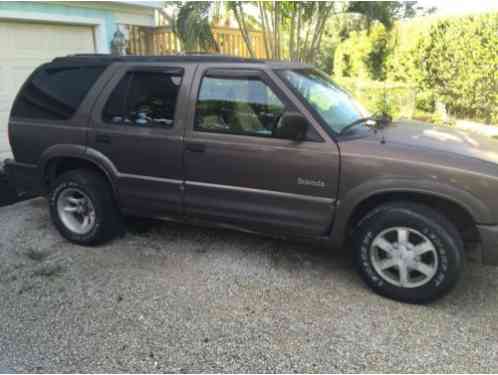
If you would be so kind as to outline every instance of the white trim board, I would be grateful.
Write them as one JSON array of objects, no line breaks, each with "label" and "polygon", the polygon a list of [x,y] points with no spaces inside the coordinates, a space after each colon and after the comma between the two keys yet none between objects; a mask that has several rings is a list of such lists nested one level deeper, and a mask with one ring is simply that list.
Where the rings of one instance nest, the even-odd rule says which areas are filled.
[{"label": "white trim board", "polygon": [[78,16],[58,15],[35,12],[15,11],[6,11],[0,10],[0,19],[15,20],[21,20],[33,22],[40,22],[57,23],[79,25],[86,25],[94,27],[94,34],[96,53],[109,53],[110,51],[107,41],[107,36],[105,20],[101,18],[91,18]]}]

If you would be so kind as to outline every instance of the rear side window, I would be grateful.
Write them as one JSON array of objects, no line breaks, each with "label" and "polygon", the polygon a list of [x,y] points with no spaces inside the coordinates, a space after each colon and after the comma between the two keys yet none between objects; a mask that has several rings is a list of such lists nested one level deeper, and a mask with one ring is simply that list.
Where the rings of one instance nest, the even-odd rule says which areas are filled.
[{"label": "rear side window", "polygon": [[12,117],[21,118],[43,120],[66,120],[72,117],[77,110],[86,95],[106,67],[101,66],[96,67],[64,67],[40,69],[31,77],[29,82],[24,87],[17,99],[12,110]]},{"label": "rear side window", "polygon": [[118,125],[125,125],[141,127],[171,127],[174,123],[174,117],[177,99],[182,80],[181,74],[153,71],[134,71],[128,73],[123,77],[110,96],[105,106],[103,113],[103,118],[104,122]]}]

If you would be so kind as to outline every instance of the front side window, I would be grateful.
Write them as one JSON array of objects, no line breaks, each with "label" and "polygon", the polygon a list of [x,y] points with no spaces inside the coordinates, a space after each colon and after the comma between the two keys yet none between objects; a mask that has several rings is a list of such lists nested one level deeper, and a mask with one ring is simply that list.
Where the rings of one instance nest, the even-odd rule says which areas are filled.
[{"label": "front side window", "polygon": [[276,131],[281,117],[285,111],[285,106],[267,84],[258,78],[226,78],[204,77],[201,86],[197,103],[195,129],[201,131],[217,132],[251,136],[276,137]]},{"label": "front side window", "polygon": [[308,103],[322,118],[329,128],[339,134],[343,128],[355,121],[368,115],[367,111],[358,103],[345,91],[340,88],[331,80],[325,75],[316,70],[310,69],[298,69],[294,70],[284,70],[279,73]]},{"label": "front side window", "polygon": [[103,120],[108,123],[116,124],[117,125],[169,127],[173,126],[177,99],[182,80],[180,75],[163,72],[145,71],[134,71],[126,73],[114,90],[106,104],[103,113]]},{"label": "front side window", "polygon": [[12,110],[12,116],[18,118],[22,118],[44,120],[66,120],[72,117],[88,92],[105,68],[101,66],[95,67],[67,67],[49,68],[41,69],[34,73],[30,80],[24,87],[17,99]]}]

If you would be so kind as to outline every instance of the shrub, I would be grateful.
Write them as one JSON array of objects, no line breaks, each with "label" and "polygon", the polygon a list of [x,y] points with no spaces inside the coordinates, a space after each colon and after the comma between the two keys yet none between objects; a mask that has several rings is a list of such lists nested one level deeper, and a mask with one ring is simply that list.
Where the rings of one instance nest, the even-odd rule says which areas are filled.
[{"label": "shrub", "polygon": [[348,39],[337,46],[334,59],[334,76],[339,77],[352,77],[364,79],[383,80],[386,78],[386,68],[385,64],[387,57],[391,51],[391,41],[389,33],[381,23],[374,23],[369,30],[357,31],[352,31]]},{"label": "shrub", "polygon": [[368,80],[362,80],[347,78],[339,78],[335,80],[340,86],[346,89],[367,109],[372,113],[379,113],[383,112],[388,114],[395,118],[412,118],[415,111],[415,87],[406,84],[383,82]]},{"label": "shrub", "polygon": [[[365,31],[354,33],[337,47],[335,58],[335,77],[339,79],[346,77],[364,80],[379,79],[402,83],[416,87],[416,109],[426,112],[435,112],[435,101],[444,103],[449,113],[454,116],[498,124],[498,13],[474,16],[454,17],[444,19],[429,17],[418,18],[411,21],[398,23],[388,37],[379,24],[369,34]],[[370,93],[365,99],[373,107]]]},{"label": "shrub", "polygon": [[418,58],[421,74],[420,86],[425,89],[429,88],[433,90],[435,97],[446,104],[450,114],[498,123],[498,14],[492,15],[471,16],[444,20],[437,23],[431,27],[428,37],[422,39],[418,47],[420,51]]}]

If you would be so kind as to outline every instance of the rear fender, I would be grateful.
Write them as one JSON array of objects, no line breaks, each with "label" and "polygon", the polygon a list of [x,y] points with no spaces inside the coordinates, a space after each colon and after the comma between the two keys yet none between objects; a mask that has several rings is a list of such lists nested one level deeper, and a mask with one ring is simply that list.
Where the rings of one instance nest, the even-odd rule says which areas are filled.
[{"label": "rear fender", "polygon": [[117,198],[117,181],[118,173],[116,168],[112,162],[103,154],[96,150],[79,145],[65,144],[61,144],[59,145],[55,145],[49,148],[42,154],[38,168],[42,183],[47,189],[47,176],[49,176],[49,167],[52,162],[57,159],[70,158],[80,159],[91,163],[105,174]]}]

